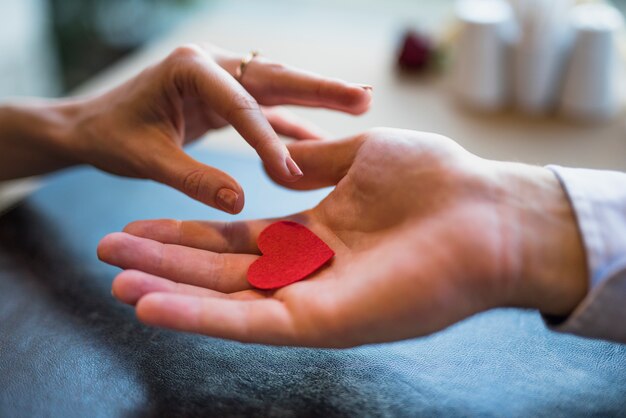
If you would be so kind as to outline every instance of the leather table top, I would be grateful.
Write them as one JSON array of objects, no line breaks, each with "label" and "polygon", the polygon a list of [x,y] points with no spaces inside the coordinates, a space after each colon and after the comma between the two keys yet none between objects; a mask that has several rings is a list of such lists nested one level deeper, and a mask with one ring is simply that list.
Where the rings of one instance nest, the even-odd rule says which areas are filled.
[{"label": "leather table top", "polygon": [[[147,327],[136,320],[132,309],[113,300],[109,288],[117,270],[98,261],[95,249],[100,238],[136,219],[171,217],[183,219],[232,219],[161,185],[137,180],[127,180],[80,168],[54,176],[45,187],[0,218],[0,417],[60,416],[64,417],[160,415],[165,416],[262,416],[285,417],[308,416],[534,416],[557,417],[626,415],[626,346],[553,333],[546,329],[537,313],[519,310],[498,310],[478,315],[428,338],[342,350],[320,350],[249,345]],[[240,217],[249,218],[283,215],[315,205],[328,191],[290,192],[273,185],[265,177],[257,160],[225,153],[211,153],[198,147],[192,153],[198,158],[229,172],[245,186],[247,207]]]}]

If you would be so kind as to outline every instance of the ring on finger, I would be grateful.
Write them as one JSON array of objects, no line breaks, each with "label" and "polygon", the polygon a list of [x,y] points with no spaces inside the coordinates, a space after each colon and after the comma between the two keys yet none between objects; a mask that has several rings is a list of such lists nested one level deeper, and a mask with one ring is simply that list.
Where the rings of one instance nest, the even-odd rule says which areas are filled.
[{"label": "ring on finger", "polygon": [[243,57],[238,66],[235,73],[235,78],[240,82],[241,82],[246,70],[248,66],[260,53],[256,50],[251,50],[247,55]]}]

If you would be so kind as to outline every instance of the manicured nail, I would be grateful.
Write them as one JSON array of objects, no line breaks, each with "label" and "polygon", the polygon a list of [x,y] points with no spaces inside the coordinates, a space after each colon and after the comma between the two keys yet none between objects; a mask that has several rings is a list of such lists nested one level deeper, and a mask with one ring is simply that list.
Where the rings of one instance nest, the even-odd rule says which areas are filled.
[{"label": "manicured nail", "polygon": [[365,90],[371,90],[369,91],[373,90],[373,86],[364,84],[358,84],[358,86]]},{"label": "manicured nail", "polygon": [[301,170],[295,162],[289,155],[286,159],[286,164],[289,171],[293,177],[301,177],[303,176],[303,172]]},{"label": "manicured nail", "polygon": [[216,198],[217,203],[219,207],[230,213],[234,213],[239,196],[237,193],[230,189],[223,188],[218,191]]}]

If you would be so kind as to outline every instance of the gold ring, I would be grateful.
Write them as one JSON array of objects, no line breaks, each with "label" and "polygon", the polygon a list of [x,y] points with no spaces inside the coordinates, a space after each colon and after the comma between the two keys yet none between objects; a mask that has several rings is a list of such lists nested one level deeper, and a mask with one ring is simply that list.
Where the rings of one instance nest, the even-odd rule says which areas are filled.
[{"label": "gold ring", "polygon": [[248,65],[252,62],[255,57],[259,55],[259,51],[254,50],[250,52],[244,57],[243,57],[239,65],[236,70],[235,77],[240,83],[242,79]]}]

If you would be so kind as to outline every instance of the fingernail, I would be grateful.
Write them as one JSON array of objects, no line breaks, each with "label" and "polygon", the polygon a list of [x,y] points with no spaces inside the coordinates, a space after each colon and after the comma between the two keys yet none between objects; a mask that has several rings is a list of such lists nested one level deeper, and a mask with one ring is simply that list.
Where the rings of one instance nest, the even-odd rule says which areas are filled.
[{"label": "fingernail", "polygon": [[289,171],[292,176],[297,177],[301,177],[303,176],[303,172],[301,170],[295,162],[289,155],[286,159],[286,164]]},{"label": "fingernail", "polygon": [[239,196],[237,193],[230,189],[223,188],[218,191],[216,198],[217,203],[219,207],[231,213],[234,213]]},{"label": "fingernail", "polygon": [[364,84],[356,84],[360,87],[365,90],[371,90],[369,91],[373,90],[373,86]]}]

